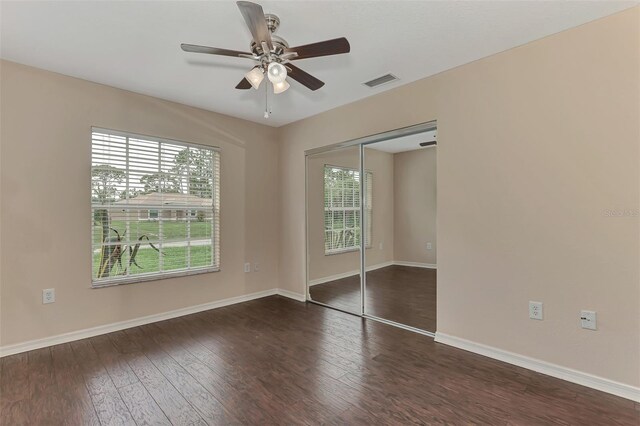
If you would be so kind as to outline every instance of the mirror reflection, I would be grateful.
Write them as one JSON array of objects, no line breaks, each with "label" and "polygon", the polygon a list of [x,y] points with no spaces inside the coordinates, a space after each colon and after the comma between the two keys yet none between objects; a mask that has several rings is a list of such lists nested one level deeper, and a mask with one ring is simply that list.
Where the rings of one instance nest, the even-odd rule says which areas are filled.
[{"label": "mirror reflection", "polygon": [[[437,303],[436,172],[436,129],[429,131],[370,144],[333,149],[307,156],[307,235],[308,287],[310,299],[345,311],[389,321],[429,332],[436,332]],[[366,275],[361,281],[361,272]]]},{"label": "mirror reflection", "polygon": [[366,314],[431,332],[436,331],[436,262],[437,245],[436,238],[436,156],[435,131],[385,141],[364,146],[364,168],[372,175],[373,191],[370,225],[365,226],[369,248],[365,253],[366,276],[365,285],[365,310]]},{"label": "mirror reflection", "polygon": [[312,300],[326,304],[336,308],[361,315],[362,311],[360,267],[360,243],[362,236],[360,210],[360,146],[355,146],[307,156],[307,250],[309,295]]}]

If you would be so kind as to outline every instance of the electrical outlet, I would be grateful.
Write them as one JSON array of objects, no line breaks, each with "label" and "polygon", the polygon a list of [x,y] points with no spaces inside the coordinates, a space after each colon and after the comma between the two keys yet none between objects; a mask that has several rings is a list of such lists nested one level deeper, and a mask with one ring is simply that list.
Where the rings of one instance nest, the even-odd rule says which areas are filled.
[{"label": "electrical outlet", "polygon": [[529,319],[543,320],[543,303],[541,302],[529,301]]},{"label": "electrical outlet", "polygon": [[255,272],[259,272],[260,268],[259,263],[255,263],[254,266],[254,270]]},{"label": "electrical outlet", "polygon": [[49,289],[43,289],[42,294],[42,303],[45,304],[54,303],[55,301],[55,291],[54,287]]},{"label": "electrical outlet", "polygon": [[383,250],[383,242],[380,242],[379,245],[379,250]]},{"label": "electrical outlet", "polygon": [[593,330],[597,330],[597,315],[595,311],[582,310],[580,314],[581,323],[581,327],[585,329]]},{"label": "electrical outlet", "polygon": [[427,250],[432,250],[432,243],[430,242],[429,241],[426,245]]},{"label": "electrical outlet", "polygon": [[248,262],[244,264],[244,272],[247,273],[251,272],[251,263],[248,263]]}]

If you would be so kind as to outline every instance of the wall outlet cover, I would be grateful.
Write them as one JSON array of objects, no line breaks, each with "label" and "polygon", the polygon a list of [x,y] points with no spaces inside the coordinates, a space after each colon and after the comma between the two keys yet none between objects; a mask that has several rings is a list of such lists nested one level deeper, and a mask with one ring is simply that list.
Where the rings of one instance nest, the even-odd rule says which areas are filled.
[{"label": "wall outlet cover", "polygon": [[55,291],[54,287],[49,289],[43,289],[42,294],[42,303],[45,304],[54,303],[55,301]]},{"label": "wall outlet cover", "polygon": [[529,301],[529,318],[532,319],[539,320],[543,320],[543,303],[541,302]]}]

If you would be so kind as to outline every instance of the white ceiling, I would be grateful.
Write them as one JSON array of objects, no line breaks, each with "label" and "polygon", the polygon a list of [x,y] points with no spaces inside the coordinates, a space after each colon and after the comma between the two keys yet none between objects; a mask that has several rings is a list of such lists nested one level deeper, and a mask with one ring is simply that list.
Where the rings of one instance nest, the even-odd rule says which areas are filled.
[{"label": "white ceiling", "polygon": [[366,145],[366,149],[372,149],[389,153],[397,153],[422,149],[426,149],[436,146],[421,147],[419,144],[423,142],[434,141],[436,140],[436,134],[437,130],[430,131],[412,135],[404,136],[371,144]]},{"label": "white ceiling", "polygon": [[[247,51],[250,35],[234,1],[117,1],[93,2],[43,1],[1,2],[0,7],[0,56],[5,59],[274,126],[280,126],[525,43],[633,6],[637,1],[596,1],[267,1],[261,2],[266,13],[276,13],[282,21],[277,34],[294,46],[346,35],[351,44],[351,54],[296,61],[297,65],[326,82],[324,87],[314,93],[294,82],[291,89],[273,98],[271,119],[263,119],[265,91],[241,91],[233,89],[253,63],[245,59],[185,53],[178,48],[181,42]],[[388,72],[398,75],[400,81],[371,89],[360,84]]]}]

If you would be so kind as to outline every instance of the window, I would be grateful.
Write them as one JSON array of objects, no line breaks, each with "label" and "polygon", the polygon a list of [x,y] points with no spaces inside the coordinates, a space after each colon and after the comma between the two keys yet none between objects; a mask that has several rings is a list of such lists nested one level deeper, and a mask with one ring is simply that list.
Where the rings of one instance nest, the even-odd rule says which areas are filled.
[{"label": "window", "polygon": [[[360,174],[358,170],[328,165],[324,166],[324,194],[325,254],[333,254],[348,251],[357,250],[360,245],[361,231],[360,208]],[[372,173],[366,171],[364,184],[366,192],[365,209],[367,229],[365,243],[366,247],[370,247],[372,200]]]},{"label": "window", "polygon": [[94,128],[92,132],[91,195],[92,217],[92,284],[98,286],[155,279],[165,277],[214,271],[219,269],[219,219],[220,215],[219,182],[220,155],[218,149],[168,140]]}]

